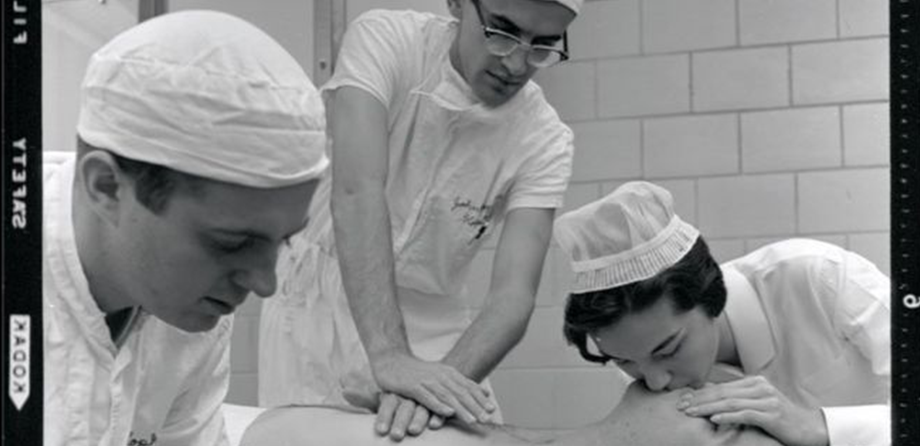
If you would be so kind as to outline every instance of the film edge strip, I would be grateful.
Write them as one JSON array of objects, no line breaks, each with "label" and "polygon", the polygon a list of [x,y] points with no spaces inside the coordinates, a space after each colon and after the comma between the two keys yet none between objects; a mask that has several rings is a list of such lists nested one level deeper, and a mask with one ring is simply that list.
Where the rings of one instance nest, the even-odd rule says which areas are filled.
[{"label": "film edge strip", "polygon": [[[3,439],[17,445],[42,445],[41,260],[41,2],[37,0],[9,0],[4,3],[2,23],[4,39],[2,69],[3,106],[3,159],[2,163],[4,220],[2,253],[3,285],[2,307],[4,339],[3,356],[7,364],[2,385],[6,394],[2,430]],[[892,443],[896,446],[920,445],[920,282],[920,216],[920,123],[920,3],[916,0],[892,0],[890,4],[891,118],[891,249],[893,284],[892,315],[893,387]]]},{"label": "film edge strip", "polygon": [[42,338],[42,248],[42,203],[41,52],[41,2],[37,0],[6,0],[3,7],[2,80],[3,95],[2,114],[2,137],[3,221],[2,273],[3,355],[5,367],[2,386],[4,391],[2,437],[5,443],[28,446],[42,444],[43,387]]},{"label": "film edge strip", "polygon": [[920,240],[920,156],[920,3],[916,0],[891,0],[890,4],[890,60],[891,200],[892,330],[892,444],[896,446],[914,446],[920,444]]}]

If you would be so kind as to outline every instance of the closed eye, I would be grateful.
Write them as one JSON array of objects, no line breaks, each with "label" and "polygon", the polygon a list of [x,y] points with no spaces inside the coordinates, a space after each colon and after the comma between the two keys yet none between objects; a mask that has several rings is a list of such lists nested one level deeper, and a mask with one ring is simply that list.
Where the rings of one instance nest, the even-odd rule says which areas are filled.
[{"label": "closed eye", "polygon": [[658,355],[657,356],[658,359],[668,359],[673,357],[679,352],[681,348],[683,343],[679,342],[673,349],[668,352],[665,352]]},{"label": "closed eye", "polygon": [[533,39],[532,44],[539,47],[546,48],[555,49],[559,47],[563,38],[554,36],[555,37],[540,37]]},{"label": "closed eye", "polygon": [[212,246],[217,250],[223,253],[230,254],[236,253],[244,250],[254,245],[255,241],[252,237],[245,237],[239,240],[221,239],[213,239],[211,242]]}]

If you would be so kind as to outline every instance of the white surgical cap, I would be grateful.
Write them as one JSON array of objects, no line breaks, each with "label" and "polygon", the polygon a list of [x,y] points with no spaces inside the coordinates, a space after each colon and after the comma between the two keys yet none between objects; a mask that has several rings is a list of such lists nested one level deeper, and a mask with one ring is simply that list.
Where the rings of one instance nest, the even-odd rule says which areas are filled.
[{"label": "white surgical cap", "polygon": [[584,0],[552,0],[561,4],[571,10],[577,15],[578,15],[583,4]]},{"label": "white surgical cap", "polygon": [[678,262],[692,247],[700,235],[696,228],[680,219],[675,212],[671,194],[663,188],[647,182],[630,182],[623,185],[604,198],[564,214],[557,219],[554,226],[554,235],[562,250],[570,256],[574,277],[570,293],[581,293],[612,288],[650,278]]},{"label": "white surgical cap", "polygon": [[82,100],[77,132],[90,145],[106,149],[127,158],[159,165],[205,178],[258,188],[276,188],[300,183],[319,177],[327,167],[324,107],[316,88],[293,57],[269,36],[249,23],[228,14],[209,11],[190,11],[164,15],[142,23],[117,36],[92,56],[82,87]]}]

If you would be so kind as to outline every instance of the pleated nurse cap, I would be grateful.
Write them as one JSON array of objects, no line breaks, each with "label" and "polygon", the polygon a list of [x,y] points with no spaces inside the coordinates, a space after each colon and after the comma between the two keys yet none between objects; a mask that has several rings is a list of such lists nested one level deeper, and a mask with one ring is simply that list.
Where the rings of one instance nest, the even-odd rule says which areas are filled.
[{"label": "pleated nurse cap", "polygon": [[613,288],[650,278],[679,261],[692,247],[699,236],[699,230],[680,219],[674,211],[673,198],[667,190],[650,182],[628,182],[601,199],[564,214],[555,221],[554,236],[563,251],[569,256],[574,274],[570,292],[576,294]]}]

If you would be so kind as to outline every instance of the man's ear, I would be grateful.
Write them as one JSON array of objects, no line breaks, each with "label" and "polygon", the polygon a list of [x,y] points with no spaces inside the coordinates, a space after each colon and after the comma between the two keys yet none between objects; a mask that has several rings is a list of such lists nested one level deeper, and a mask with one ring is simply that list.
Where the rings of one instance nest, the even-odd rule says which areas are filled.
[{"label": "man's ear", "polygon": [[455,18],[459,20],[462,16],[462,9],[464,0],[447,0],[447,4],[450,14]]},{"label": "man's ear", "polygon": [[81,190],[86,199],[85,203],[99,218],[113,225],[117,225],[121,209],[129,193],[133,193],[133,188],[128,176],[121,170],[112,154],[102,150],[94,150],[82,156],[78,161],[77,169],[79,174],[75,186]]}]

